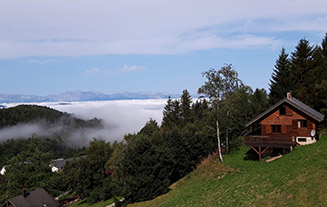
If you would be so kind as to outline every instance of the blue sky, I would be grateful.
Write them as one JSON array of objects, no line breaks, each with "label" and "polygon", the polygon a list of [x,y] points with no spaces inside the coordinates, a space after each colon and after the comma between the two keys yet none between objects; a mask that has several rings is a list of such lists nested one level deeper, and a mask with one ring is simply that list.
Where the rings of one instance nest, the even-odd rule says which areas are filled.
[{"label": "blue sky", "polygon": [[46,95],[78,90],[103,92],[109,94],[123,91],[138,92],[136,91],[165,92],[178,95],[186,88],[194,95],[204,81],[200,73],[211,68],[219,68],[225,64],[232,64],[239,74],[240,79],[253,88],[263,88],[267,89],[272,70],[281,48],[285,47],[287,52],[292,52],[299,39],[306,38],[313,44],[319,44],[327,31],[327,1],[322,0],[300,1],[233,0],[229,1],[205,0],[155,0],[121,0],[117,1],[99,0],[58,0],[54,1],[42,0],[0,0],[0,94],[19,94]]}]

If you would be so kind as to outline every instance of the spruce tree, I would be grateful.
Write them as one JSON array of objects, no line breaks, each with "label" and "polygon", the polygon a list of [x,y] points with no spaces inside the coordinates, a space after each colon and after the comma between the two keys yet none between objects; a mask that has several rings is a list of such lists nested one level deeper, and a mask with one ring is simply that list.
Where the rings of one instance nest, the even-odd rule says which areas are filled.
[{"label": "spruce tree", "polygon": [[309,104],[310,100],[309,96],[310,90],[310,86],[312,83],[310,80],[310,72],[312,71],[313,67],[313,57],[314,51],[313,46],[310,46],[309,41],[305,39],[301,39],[296,47],[295,51],[292,54],[291,58],[292,72],[296,81],[295,87],[293,92],[296,97],[307,104]]},{"label": "spruce tree", "polygon": [[257,88],[253,94],[252,94],[250,99],[251,101],[251,105],[254,117],[265,111],[268,107],[269,106],[268,101],[269,100],[268,97],[266,90],[262,88],[263,89],[259,89]]},{"label": "spruce tree", "polygon": [[275,68],[273,71],[272,78],[270,81],[270,87],[269,102],[271,105],[277,102],[281,99],[285,97],[287,92],[294,90],[295,84],[294,78],[293,75],[291,71],[291,66],[290,61],[288,57],[288,54],[285,52],[285,48],[282,48],[281,52],[277,60],[276,61]]},{"label": "spruce tree", "polygon": [[315,82],[314,87],[312,92],[315,94],[314,105],[315,110],[319,110],[326,115],[327,115],[327,32],[321,44],[320,53],[321,55],[319,61],[317,66],[316,64],[314,78],[316,79]]},{"label": "spruce tree", "polygon": [[322,41],[322,53],[325,59],[326,57],[327,59],[327,34],[326,32],[324,39]]},{"label": "spruce tree", "polygon": [[183,120],[184,124],[190,121],[191,121],[191,116],[192,116],[191,112],[191,108],[192,98],[188,91],[184,89],[181,98],[181,107],[180,105],[181,111],[181,117]]}]

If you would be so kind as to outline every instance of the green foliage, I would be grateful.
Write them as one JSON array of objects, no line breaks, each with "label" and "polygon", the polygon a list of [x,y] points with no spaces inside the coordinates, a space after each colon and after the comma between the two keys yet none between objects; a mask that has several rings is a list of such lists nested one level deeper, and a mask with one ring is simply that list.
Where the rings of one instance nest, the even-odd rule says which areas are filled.
[{"label": "green foliage", "polygon": [[20,153],[26,151],[26,146],[27,146],[33,143],[36,139],[39,144],[39,148],[44,152],[49,152],[51,155],[51,159],[53,159],[61,157],[67,158],[75,156],[83,155],[85,149],[81,148],[82,149],[73,149],[66,145],[59,136],[55,136],[51,138],[44,138],[38,137],[34,135],[33,137],[26,139],[10,139],[0,143],[0,166],[3,166],[7,164],[11,158],[16,156]]},{"label": "green foliage", "polygon": [[[147,200],[155,197],[167,191],[170,183],[169,177],[170,175],[172,158],[171,158],[161,144],[156,142],[156,140],[142,134],[137,134],[126,144],[117,149],[116,156],[113,156],[110,164],[114,167],[113,179],[119,192],[127,201],[131,202]],[[118,153],[121,156],[117,156]]]},{"label": "green foliage", "polygon": [[[233,143],[232,148],[239,147],[238,145],[234,145],[239,136],[245,134],[246,131],[245,124],[253,118],[253,109],[255,104],[260,105],[255,102],[250,102],[254,99],[252,94],[252,90],[246,86],[242,85],[233,92],[228,94],[226,97],[226,102],[222,104],[220,110],[219,114],[221,122],[221,133],[223,137],[229,136],[229,142]],[[226,145],[226,139],[222,142]],[[260,103],[263,104],[265,103]]]},{"label": "green foliage", "polygon": [[268,97],[267,93],[265,89],[256,89],[254,93],[253,94],[250,99],[252,108],[253,115],[252,116],[254,117],[262,113],[263,112],[268,109],[269,105],[268,101],[272,100],[269,98]]},{"label": "green foliage", "polygon": [[78,194],[82,195],[82,197],[87,198],[89,202],[94,202],[111,198],[112,193],[111,178],[106,174],[106,170],[105,166],[111,155],[113,150],[110,144],[102,140],[98,140],[94,139],[94,140],[90,142],[90,146],[88,147],[86,152],[86,156],[78,161],[72,161],[67,164],[64,169],[64,174],[66,183],[68,183],[68,187]]},{"label": "green foliage", "polygon": [[212,132],[216,131],[218,150],[220,161],[223,161],[220,148],[221,142],[220,134],[225,136],[225,148],[228,154],[229,149],[230,135],[231,134],[232,141],[238,137],[239,133],[244,132],[244,123],[249,120],[250,114],[252,112],[250,104],[250,99],[251,91],[250,87],[244,85],[238,77],[238,73],[233,69],[231,65],[225,65],[219,70],[209,69],[211,70],[201,73],[208,80],[198,89],[198,93],[206,95],[210,98],[210,104],[211,102],[213,121],[217,124],[212,128]]},{"label": "green foliage", "polygon": [[188,91],[187,90],[183,90],[181,98],[181,109],[180,115],[181,113],[181,119],[182,119],[184,123],[181,124],[185,125],[187,123],[191,122],[192,120],[191,108],[192,98]]},{"label": "green foliage", "polygon": [[304,39],[300,40],[295,48],[295,51],[291,53],[291,58],[289,59],[287,54],[283,48],[279,57],[276,61],[275,69],[274,69],[270,85],[270,89],[269,100],[270,104],[274,104],[281,99],[286,97],[286,92],[292,92],[293,96],[317,110],[327,115],[327,91],[326,87],[327,77],[327,32],[320,46],[317,45],[311,46],[308,40]]},{"label": "green foliage", "polygon": [[167,101],[167,104],[165,105],[163,113],[162,128],[170,128],[176,126],[177,126],[181,123],[179,123],[181,114],[180,107],[180,102],[177,100],[173,100],[169,97]]},{"label": "green foliage", "polygon": [[[70,114],[61,112],[44,106],[30,105],[19,105],[15,107],[7,108],[0,109],[0,129],[9,126],[13,126],[19,124],[24,124],[28,123],[37,124],[45,128],[50,128],[58,125],[58,128],[62,128],[61,130],[47,137],[61,137],[65,138],[69,136],[69,134],[75,130],[80,130],[83,128],[103,128],[102,120],[96,118],[89,120],[84,120],[77,118]],[[13,138],[22,138],[20,137],[10,137]]]},{"label": "green foliage", "polygon": [[60,189],[60,185],[53,185],[51,184],[53,174],[49,165],[51,157],[51,152],[45,152],[39,139],[35,138],[31,138],[31,140],[28,144],[26,150],[20,153],[16,156],[10,159],[6,168],[5,177],[7,181],[6,186],[6,193],[11,197],[17,196],[21,191],[22,187],[23,188],[33,189],[42,187],[46,189],[52,193]]},{"label": "green foliage", "polygon": [[48,122],[52,123],[58,120],[62,117],[64,116],[68,116],[68,114],[63,113],[45,106],[29,105],[20,105],[15,107],[7,108],[0,109],[0,127],[9,126],[15,125],[19,123],[26,123],[37,120],[44,120]]},{"label": "green foliage", "polygon": [[320,58],[315,58],[316,61],[318,59],[319,64],[316,64],[315,72],[315,76],[314,87],[312,92],[312,96],[314,107],[315,109],[319,110],[327,116],[327,32],[322,42],[322,48],[318,51],[320,51]]},{"label": "green foliage", "polygon": [[220,101],[224,99],[227,94],[236,90],[242,83],[238,78],[238,73],[233,69],[231,64],[227,64],[229,65],[225,65],[219,70],[211,69],[208,71],[202,73],[202,76],[206,78],[208,80],[198,89],[198,93],[206,95],[211,99],[215,101]]},{"label": "green foliage", "polygon": [[144,127],[140,130],[140,133],[147,136],[151,136],[150,137],[155,135],[159,132],[159,128],[158,124],[155,120],[151,119],[150,120],[150,121],[146,123]]},{"label": "green foliage", "polygon": [[273,70],[272,78],[270,81],[270,88],[269,101],[271,105],[275,104],[276,103],[283,98],[285,98],[288,91],[289,92],[294,91],[295,87],[296,81],[294,74],[292,73],[291,62],[289,58],[288,59],[288,55],[285,51],[285,48],[282,48],[281,53],[276,61],[275,67]]},{"label": "green foliage", "polygon": [[314,72],[313,58],[314,50],[313,46],[310,46],[308,41],[304,39],[301,39],[296,47],[294,52],[293,52],[291,57],[292,71],[294,75],[296,82],[293,93],[294,93],[294,96],[308,104],[308,105],[313,106],[311,101],[309,97],[312,90],[312,84]]}]

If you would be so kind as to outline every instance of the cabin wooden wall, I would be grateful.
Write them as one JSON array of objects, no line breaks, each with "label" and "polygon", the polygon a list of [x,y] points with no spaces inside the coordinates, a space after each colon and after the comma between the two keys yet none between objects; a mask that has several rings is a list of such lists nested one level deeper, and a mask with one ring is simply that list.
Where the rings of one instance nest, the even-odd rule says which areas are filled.
[{"label": "cabin wooden wall", "polygon": [[[279,109],[278,108],[272,113],[267,117],[260,122],[261,126],[261,134],[264,135],[271,135],[292,136],[300,136],[309,137],[312,129],[316,129],[316,125],[312,119],[304,114],[300,111],[288,105],[284,105],[286,108],[286,115],[280,115]],[[307,127],[305,128],[298,128],[298,125],[297,120],[307,120]],[[279,133],[274,133],[273,134],[271,125],[281,125],[281,132]]]}]

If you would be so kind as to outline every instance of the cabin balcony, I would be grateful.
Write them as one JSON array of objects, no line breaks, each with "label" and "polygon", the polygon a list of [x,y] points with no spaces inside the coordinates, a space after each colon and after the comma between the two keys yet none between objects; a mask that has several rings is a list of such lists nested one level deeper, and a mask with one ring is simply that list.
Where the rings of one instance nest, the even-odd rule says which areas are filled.
[{"label": "cabin balcony", "polygon": [[290,136],[276,135],[253,135],[249,134],[244,136],[244,144],[248,146],[259,147],[268,147],[283,148],[287,148],[291,146],[296,146],[296,141],[295,137]]}]

